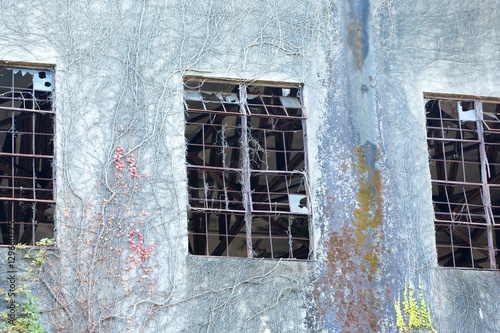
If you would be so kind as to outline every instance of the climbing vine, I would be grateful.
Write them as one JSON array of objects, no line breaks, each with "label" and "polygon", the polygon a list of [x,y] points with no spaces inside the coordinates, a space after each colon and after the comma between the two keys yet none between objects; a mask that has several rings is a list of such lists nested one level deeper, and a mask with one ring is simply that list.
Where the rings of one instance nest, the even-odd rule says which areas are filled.
[{"label": "climbing vine", "polygon": [[[330,11],[325,11],[320,2],[308,0],[292,1],[236,2],[228,0],[188,1],[133,1],[103,0],[90,2],[51,0],[22,2],[14,0],[0,1],[3,54],[22,57],[17,61],[52,63],[56,65],[56,132],[54,173],[57,177],[56,250],[45,253],[34,290],[43,297],[37,308],[44,312],[41,318],[50,332],[108,332],[181,331],[229,332],[236,321],[248,327],[260,327],[261,318],[271,313],[299,318],[302,310],[290,306],[291,302],[305,297],[302,286],[307,277],[298,277],[284,263],[266,262],[235,264],[230,260],[213,267],[213,258],[200,262],[187,256],[186,179],[182,79],[184,75],[209,74],[253,80],[274,73],[303,82],[310,52],[317,53],[316,45],[308,47],[328,31]],[[255,285],[259,285],[259,302],[253,294]],[[277,332],[288,324],[282,323],[270,329]],[[234,310],[247,301],[246,312]],[[193,309],[205,309],[192,317]]]},{"label": "climbing vine", "polygon": [[419,281],[418,287],[420,291],[419,298],[421,303],[418,304],[411,281],[405,285],[402,304],[399,297],[394,302],[394,306],[396,313],[396,322],[400,333],[404,332],[404,333],[417,331],[421,333],[424,328],[433,333],[437,333],[437,331],[433,326],[430,312],[428,304],[424,300],[422,287]]},{"label": "climbing vine", "polygon": [[[30,282],[37,282],[37,274],[42,268],[41,266],[45,263],[47,251],[51,249],[55,243],[54,239],[45,238],[36,243],[37,248],[32,248],[22,245],[17,245],[13,251],[25,251],[24,257],[29,263],[26,274],[22,276],[20,280],[15,280],[11,281],[17,286],[14,290],[5,291],[0,288],[0,295],[4,295],[7,303],[13,307],[6,311],[0,313],[0,332],[27,333],[47,333],[40,321],[40,315],[44,312],[39,310],[39,303],[43,299],[32,295],[32,291],[29,286]],[[16,297],[21,299],[21,302],[15,303]],[[14,317],[8,315],[11,313],[16,313]]]}]

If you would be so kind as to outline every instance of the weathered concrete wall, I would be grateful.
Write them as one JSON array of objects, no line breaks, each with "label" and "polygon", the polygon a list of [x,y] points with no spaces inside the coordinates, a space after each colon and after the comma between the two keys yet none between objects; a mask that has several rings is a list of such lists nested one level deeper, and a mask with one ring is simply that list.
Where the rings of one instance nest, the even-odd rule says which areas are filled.
[{"label": "weathered concrete wall", "polygon": [[[339,1],[302,0],[234,1],[152,1],[144,2],[104,0],[90,3],[49,0],[24,2],[3,0],[0,4],[0,60],[56,64],[57,155],[57,239],[60,252],[58,279],[48,273],[46,282],[66,285],[53,301],[47,291],[41,309],[58,309],[42,318],[55,331],[99,330],[143,332],[305,332],[395,332],[396,328],[393,300],[402,294],[406,282],[421,283],[439,332],[494,332],[500,320],[495,298],[500,285],[498,272],[448,270],[437,268],[423,103],[423,91],[500,97],[498,1],[469,2],[448,1],[427,3],[359,0]],[[186,182],[182,75],[302,82],[307,116],[309,170],[312,189],[315,262],[304,262],[191,257],[187,255],[186,216]],[[153,244],[156,254],[145,263],[153,270],[145,281],[138,281],[143,271],[126,272],[127,239],[118,230],[140,230],[146,244]],[[117,178],[113,160],[118,145],[136,157],[141,178]],[[82,320],[70,321],[67,311]],[[86,303],[100,304],[90,311]]]},{"label": "weathered concrete wall", "polygon": [[[186,228],[186,179],[182,77],[189,74],[248,79],[302,82],[307,92],[305,101],[309,116],[310,150],[313,156],[317,153],[319,137],[317,133],[325,116],[323,105],[326,88],[323,84],[328,33],[331,29],[331,10],[327,1],[147,1],[143,2],[110,0],[97,2],[35,1],[4,1],[0,4],[1,16],[0,60],[56,64],[57,239],[61,258],[42,274],[49,286],[65,285],[63,290],[53,289],[47,293],[45,281],[34,286],[45,297],[40,307],[44,310],[44,321],[52,331],[123,331],[216,332],[243,330],[250,332],[305,331],[308,305],[312,304],[310,281],[315,263],[193,258],[188,256]],[[135,230],[143,235],[145,245],[153,244],[155,254],[142,263],[153,272],[148,273],[139,267],[129,269],[128,256],[132,254],[126,238],[135,240]],[[115,167],[119,146],[123,147],[125,157],[136,159],[139,178],[130,177],[130,167],[127,163],[122,173]],[[319,170],[311,168],[311,182],[317,182]]]},{"label": "weathered concrete wall", "polygon": [[[498,97],[500,46],[498,36],[498,3],[494,1],[478,3],[448,1],[436,3],[427,3],[357,0],[339,4],[335,13],[328,64],[329,68],[328,116],[326,122],[329,140],[322,140],[319,160],[322,164],[322,190],[328,190],[321,198],[320,216],[330,222],[326,225],[318,224],[322,234],[317,258],[322,258],[323,269],[319,279],[320,294],[318,303],[322,311],[323,328],[328,331],[356,332],[396,331],[393,301],[402,295],[405,283],[417,284],[420,278],[424,297],[429,303],[436,327],[440,332],[495,332],[500,315],[495,301],[498,284],[498,272],[448,270],[437,267],[425,126],[423,92],[452,93]],[[366,155],[366,164],[360,163],[359,151]],[[474,303],[482,310],[464,310]],[[463,12],[471,19],[461,19]]]},{"label": "weathered concrete wall", "polygon": [[[380,113],[381,138],[386,158],[387,174],[390,179],[387,184],[387,198],[392,202],[388,230],[394,263],[394,286],[400,289],[405,277],[420,277],[436,321],[436,328],[441,332],[498,332],[500,316],[496,302],[499,272],[448,270],[437,267],[434,234],[429,170],[427,160],[427,148],[425,140],[425,114],[423,110],[423,92],[447,93],[499,97],[498,85],[500,81],[500,44],[498,24],[499,10],[498,1],[468,2],[447,1],[426,3],[404,2],[381,2],[372,5],[373,36],[376,40],[375,85],[378,115]],[[461,18],[464,12],[468,18]],[[475,304],[482,310],[470,305]]]}]

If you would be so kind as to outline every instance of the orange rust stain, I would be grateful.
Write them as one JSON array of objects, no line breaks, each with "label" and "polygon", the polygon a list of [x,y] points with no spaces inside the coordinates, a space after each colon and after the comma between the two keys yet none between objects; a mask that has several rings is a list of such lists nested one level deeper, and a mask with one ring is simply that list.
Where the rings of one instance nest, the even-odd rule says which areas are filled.
[{"label": "orange rust stain", "polygon": [[362,45],[360,35],[360,31],[359,26],[356,27],[355,46],[358,52],[358,64],[360,69],[362,69],[362,56],[361,47]]},{"label": "orange rust stain", "polygon": [[[381,304],[390,292],[386,290],[384,295],[374,287],[379,275],[380,261],[383,256],[387,254],[384,244],[383,223],[383,203],[382,192],[383,188],[380,170],[372,168],[369,164],[364,150],[359,146],[354,153],[356,161],[354,168],[358,178],[357,207],[354,211],[354,218],[342,225],[338,231],[329,233],[329,239],[326,245],[327,253],[325,272],[317,284],[317,291],[314,295],[318,305],[319,314],[324,317],[330,313],[335,312],[337,320],[341,322],[343,332],[370,332],[380,330],[380,320],[383,314]],[[329,220],[334,220],[333,210],[326,213]],[[333,207],[334,199],[328,196],[327,199]],[[320,297],[321,293],[326,293],[326,297]],[[324,325],[329,326],[323,319]]]},{"label": "orange rust stain", "polygon": [[349,32],[347,37],[347,41],[349,45],[353,46],[355,48],[355,52],[358,59],[358,65],[361,70],[362,68],[362,46],[360,30],[359,25],[354,28],[351,24],[346,28]]},{"label": "orange rust stain", "polygon": [[[372,76],[367,77],[369,78],[370,82],[371,83],[373,83],[374,80]],[[372,88],[376,87],[373,85],[375,84],[370,84],[370,87]]]}]

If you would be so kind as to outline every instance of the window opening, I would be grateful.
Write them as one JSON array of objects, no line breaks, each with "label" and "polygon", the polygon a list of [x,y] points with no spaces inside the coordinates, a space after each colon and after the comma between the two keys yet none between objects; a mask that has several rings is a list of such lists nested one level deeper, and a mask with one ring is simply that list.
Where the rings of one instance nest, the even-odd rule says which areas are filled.
[{"label": "window opening", "polygon": [[257,84],[247,84],[224,81],[197,79],[186,79],[184,93],[186,116],[187,161],[189,209],[188,218],[189,252],[194,255],[263,258],[309,259],[311,255],[310,246],[310,207],[307,182],[305,115],[301,98],[301,87]]},{"label": "window opening", "polygon": [[484,269],[500,269],[500,155],[498,151],[500,144],[500,102],[476,99],[440,98],[427,100],[425,107],[427,115],[427,135],[432,186],[432,196],[435,214],[435,224],[438,261],[440,266]]},{"label": "window opening", "polygon": [[0,228],[2,245],[22,244],[33,245],[42,238],[54,238],[54,206],[55,202],[53,162],[54,158],[54,144],[53,71],[52,67],[40,67],[18,66],[10,64],[0,64]]}]

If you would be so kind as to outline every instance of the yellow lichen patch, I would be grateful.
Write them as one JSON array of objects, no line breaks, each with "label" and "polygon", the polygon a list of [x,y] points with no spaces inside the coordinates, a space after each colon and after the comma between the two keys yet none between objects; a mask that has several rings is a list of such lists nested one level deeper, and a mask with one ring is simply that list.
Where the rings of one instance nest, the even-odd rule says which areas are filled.
[{"label": "yellow lichen patch", "polygon": [[380,247],[380,238],[382,231],[381,229],[383,221],[383,209],[382,194],[383,186],[381,182],[381,177],[380,170],[373,170],[368,164],[366,155],[361,147],[357,147],[356,152],[357,159],[356,166],[356,170],[359,174],[358,182],[359,188],[357,195],[359,208],[355,208],[353,224],[355,228],[356,239],[355,242],[358,252],[362,255],[364,262],[369,266],[365,268],[369,273],[367,277],[370,281],[377,270]]}]

